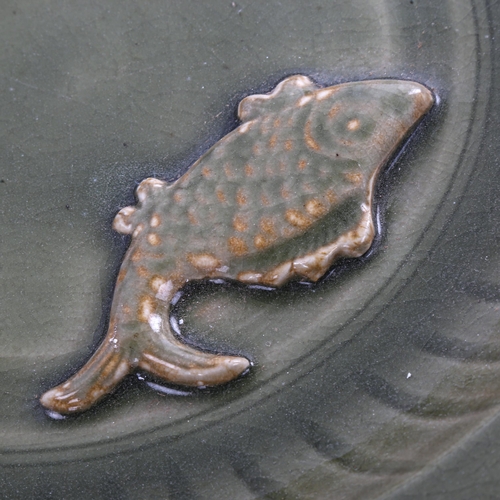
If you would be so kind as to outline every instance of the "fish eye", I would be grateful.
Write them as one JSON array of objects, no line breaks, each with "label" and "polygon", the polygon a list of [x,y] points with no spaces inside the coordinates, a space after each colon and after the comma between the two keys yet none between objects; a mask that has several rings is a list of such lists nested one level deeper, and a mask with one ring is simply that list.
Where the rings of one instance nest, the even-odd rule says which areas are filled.
[{"label": "fish eye", "polygon": [[350,131],[354,131],[358,130],[361,124],[360,120],[357,118],[353,118],[347,122],[346,128]]}]

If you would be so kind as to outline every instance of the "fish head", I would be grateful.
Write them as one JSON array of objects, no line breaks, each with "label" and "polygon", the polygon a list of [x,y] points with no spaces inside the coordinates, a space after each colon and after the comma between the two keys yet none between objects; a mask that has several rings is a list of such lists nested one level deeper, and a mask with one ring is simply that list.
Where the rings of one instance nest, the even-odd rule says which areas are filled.
[{"label": "fish head", "polygon": [[366,169],[376,169],[390,157],[402,142],[413,130],[432,107],[435,101],[433,93],[423,85],[412,81],[390,80],[371,80],[342,84],[317,90],[311,100],[309,114],[305,124],[306,143],[318,152],[333,158],[348,158],[357,162]]}]

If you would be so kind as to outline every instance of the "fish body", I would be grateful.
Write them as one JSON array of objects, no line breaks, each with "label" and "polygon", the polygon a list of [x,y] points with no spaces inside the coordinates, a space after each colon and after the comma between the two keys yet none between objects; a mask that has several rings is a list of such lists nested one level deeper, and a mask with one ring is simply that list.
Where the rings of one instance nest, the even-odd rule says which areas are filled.
[{"label": "fish body", "polygon": [[226,383],[250,368],[247,358],[202,352],[182,343],[171,331],[169,311],[172,298],[188,281],[209,278],[231,279],[246,283],[278,287],[296,277],[316,282],[339,257],[360,257],[370,248],[375,234],[372,211],[374,188],[378,175],[434,103],[433,93],[416,82],[393,80],[370,80],[320,88],[306,76],[296,75],[284,80],[269,94],[247,96],[239,105],[238,114],[241,124],[212,147],[176,181],[171,183],[151,178],[143,180],[136,190],[137,206],[123,208],[113,221],[114,230],[133,237],[117,278],[107,336],[90,361],[69,380],[45,393],[40,402],[50,410],[65,414],[83,411],[112,390],[125,375],[138,368],[148,371],[170,383],[201,387]]}]

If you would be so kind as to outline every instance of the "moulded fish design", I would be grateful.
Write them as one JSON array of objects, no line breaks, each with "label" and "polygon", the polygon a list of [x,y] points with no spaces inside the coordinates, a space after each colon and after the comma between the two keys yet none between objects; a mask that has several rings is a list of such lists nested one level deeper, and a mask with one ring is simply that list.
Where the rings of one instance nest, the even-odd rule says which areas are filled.
[{"label": "moulded fish design", "polygon": [[133,236],[117,279],[107,335],[93,357],[70,379],[42,395],[41,404],[54,412],[69,414],[85,410],[111,391],[128,374],[136,369],[146,370],[170,383],[199,387],[216,385],[230,381],[249,369],[251,363],[245,357],[221,355],[201,351],[182,343],[171,330],[169,312],[172,298],[188,281],[214,277],[278,287],[295,277],[317,281],[339,257],[360,257],[370,248],[375,234],[372,212],[374,187],[378,174],[433,104],[434,96],[426,87],[412,81],[378,80],[355,82],[320,88],[306,76],[296,75],[283,80],[270,94],[249,96],[241,101],[238,111],[241,125],[221,139],[180,178],[171,184],[154,178],[145,179],[137,188],[137,206],[123,208],[116,216],[113,226],[116,231]]}]

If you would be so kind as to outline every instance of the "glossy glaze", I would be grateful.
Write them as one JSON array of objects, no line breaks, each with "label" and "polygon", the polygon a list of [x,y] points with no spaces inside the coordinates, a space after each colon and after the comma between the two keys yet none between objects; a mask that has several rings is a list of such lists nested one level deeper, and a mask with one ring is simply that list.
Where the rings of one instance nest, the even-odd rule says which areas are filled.
[{"label": "glossy glaze", "polygon": [[219,141],[172,185],[154,178],[145,179],[137,189],[137,206],[123,208],[115,218],[113,227],[118,232],[132,235],[132,241],[123,262],[116,284],[107,336],[89,362],[67,381],[45,393],[40,402],[51,411],[68,414],[86,410],[115,387],[126,375],[136,369],[145,370],[171,383],[199,387],[221,384],[230,381],[249,369],[251,363],[246,358],[203,352],[183,344],[171,330],[169,314],[170,302],[187,281],[214,277],[278,287],[295,277],[317,281],[339,257],[360,257],[370,248],[375,234],[372,213],[374,186],[379,173],[408,135],[433,105],[434,98],[429,90],[414,81],[378,80],[348,83],[320,89],[308,77],[297,75],[283,80],[270,94],[249,96],[240,103],[238,111],[241,125]]}]

